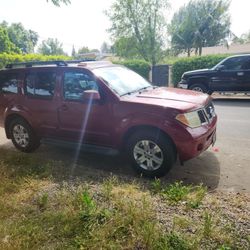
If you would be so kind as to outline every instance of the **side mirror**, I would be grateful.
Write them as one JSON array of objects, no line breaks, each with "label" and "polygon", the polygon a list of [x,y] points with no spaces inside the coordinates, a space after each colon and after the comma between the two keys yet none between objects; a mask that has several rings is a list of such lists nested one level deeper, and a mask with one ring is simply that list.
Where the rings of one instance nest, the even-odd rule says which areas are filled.
[{"label": "side mirror", "polygon": [[219,65],[216,69],[217,71],[221,71],[226,69],[227,68],[223,65]]},{"label": "side mirror", "polygon": [[82,99],[84,100],[99,101],[101,98],[99,92],[95,90],[87,90],[83,92]]}]

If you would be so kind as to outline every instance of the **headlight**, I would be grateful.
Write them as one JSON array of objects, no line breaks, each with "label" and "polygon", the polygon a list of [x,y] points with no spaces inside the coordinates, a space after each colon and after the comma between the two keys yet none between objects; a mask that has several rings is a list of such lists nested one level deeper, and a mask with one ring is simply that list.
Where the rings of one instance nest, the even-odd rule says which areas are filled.
[{"label": "headlight", "polygon": [[176,120],[177,120],[183,124],[189,127],[194,128],[198,127],[202,125],[200,118],[197,111],[195,111],[187,113],[179,114],[176,116]]}]

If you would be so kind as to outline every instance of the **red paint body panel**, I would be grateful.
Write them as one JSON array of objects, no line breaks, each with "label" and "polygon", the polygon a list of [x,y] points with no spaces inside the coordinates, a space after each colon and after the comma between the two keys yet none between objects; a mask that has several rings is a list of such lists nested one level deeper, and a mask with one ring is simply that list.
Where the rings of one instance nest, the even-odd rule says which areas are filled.
[{"label": "red paint body panel", "polygon": [[120,97],[113,92],[102,79],[95,78],[101,91],[101,101],[97,103],[65,101],[63,95],[62,80],[66,71],[74,70],[87,72],[91,74],[94,63],[91,67],[40,67],[33,70],[41,72],[51,70],[56,71],[56,83],[54,97],[50,100],[43,100],[29,97],[24,94],[24,80],[25,74],[31,69],[18,69],[8,70],[8,72],[14,71],[20,74],[19,85],[19,90],[18,94],[0,94],[0,126],[5,127],[7,118],[14,114],[21,116],[29,122],[32,127],[40,137],[52,137],[72,141],[81,142],[120,149],[122,148],[126,134],[130,129],[140,126],[151,126],[159,129],[168,135],[172,140],[177,150],[180,160],[184,161],[195,157],[208,148],[213,142],[213,136],[216,131],[216,127],[217,117],[215,116],[209,124],[192,129],[178,122],[175,118],[177,114],[188,112],[202,108],[211,102],[211,98],[207,95],[192,91],[163,87]]}]

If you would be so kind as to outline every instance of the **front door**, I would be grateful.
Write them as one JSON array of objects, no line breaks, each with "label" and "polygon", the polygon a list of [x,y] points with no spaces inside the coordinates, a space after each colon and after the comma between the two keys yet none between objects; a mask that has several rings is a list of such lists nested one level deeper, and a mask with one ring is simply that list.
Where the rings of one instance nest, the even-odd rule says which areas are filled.
[{"label": "front door", "polygon": [[[112,121],[110,104],[107,101],[94,77],[84,70],[70,70],[65,72],[62,78],[62,92],[61,103],[58,111],[59,115],[60,135],[65,139],[81,143],[93,144],[103,146],[109,146],[111,143]],[[83,92],[86,90],[94,90],[99,91],[101,97],[101,101],[83,100]]]},{"label": "front door", "polygon": [[223,62],[223,64],[219,65],[224,67],[222,68],[215,73],[214,77],[211,78],[210,88],[214,91],[230,91],[235,92],[244,90],[245,86],[247,85],[246,80],[247,82],[246,78],[247,74],[248,74],[244,68],[244,66],[249,58],[250,57],[244,56],[238,56],[240,57],[235,57],[229,58]]}]

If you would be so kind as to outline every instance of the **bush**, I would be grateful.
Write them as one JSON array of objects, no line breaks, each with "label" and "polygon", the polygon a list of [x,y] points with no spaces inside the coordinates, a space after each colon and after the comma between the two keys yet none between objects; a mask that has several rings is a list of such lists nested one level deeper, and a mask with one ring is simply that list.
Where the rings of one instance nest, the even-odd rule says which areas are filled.
[{"label": "bush", "polygon": [[136,72],[142,76],[147,79],[149,78],[149,73],[151,68],[150,63],[147,62],[143,60],[126,60],[122,61],[115,61],[112,63],[123,65],[127,67]]},{"label": "bush", "polygon": [[12,54],[2,53],[4,54],[0,54],[0,69],[4,67],[7,64],[18,62],[35,61],[43,61],[60,60],[69,60],[72,58],[65,56],[61,55],[51,56],[47,56],[39,54]]},{"label": "bush", "polygon": [[222,60],[228,56],[229,55],[208,55],[210,56],[192,57],[188,58],[184,58],[180,59],[173,63],[172,70],[172,81],[174,84],[175,86],[181,79],[181,77],[184,72],[198,69],[211,68],[217,64]]}]

